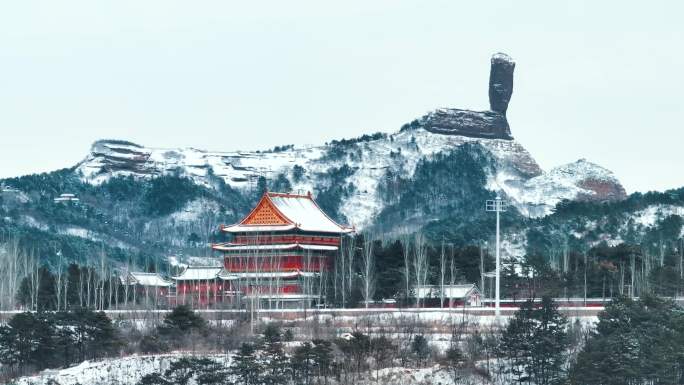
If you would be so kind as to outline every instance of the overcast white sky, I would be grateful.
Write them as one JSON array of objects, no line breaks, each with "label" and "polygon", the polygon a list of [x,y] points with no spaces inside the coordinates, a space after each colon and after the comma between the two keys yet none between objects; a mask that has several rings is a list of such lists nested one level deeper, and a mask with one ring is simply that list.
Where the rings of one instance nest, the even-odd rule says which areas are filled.
[{"label": "overcast white sky", "polygon": [[502,50],[517,60],[514,92],[508,114],[513,134],[546,169],[584,157],[614,171],[629,192],[683,187],[684,31],[682,2],[649,1],[629,6],[626,1],[418,1],[348,1],[336,3],[317,1],[86,1],[21,1],[0,3],[0,178],[72,166],[86,155],[91,143],[100,138],[127,139],[150,147],[192,147],[216,150],[261,149],[283,144],[316,144],[377,131],[389,132],[437,107],[488,108],[489,55]]}]

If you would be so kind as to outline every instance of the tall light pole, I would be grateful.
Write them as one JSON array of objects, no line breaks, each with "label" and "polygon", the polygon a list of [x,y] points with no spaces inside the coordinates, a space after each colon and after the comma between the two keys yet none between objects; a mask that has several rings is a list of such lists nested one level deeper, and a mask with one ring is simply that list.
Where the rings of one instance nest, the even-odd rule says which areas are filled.
[{"label": "tall light pole", "polygon": [[498,322],[500,318],[500,213],[505,212],[507,203],[497,196],[495,200],[486,200],[486,211],[491,212],[496,212],[496,266],[495,271],[496,275],[495,280],[495,314]]}]

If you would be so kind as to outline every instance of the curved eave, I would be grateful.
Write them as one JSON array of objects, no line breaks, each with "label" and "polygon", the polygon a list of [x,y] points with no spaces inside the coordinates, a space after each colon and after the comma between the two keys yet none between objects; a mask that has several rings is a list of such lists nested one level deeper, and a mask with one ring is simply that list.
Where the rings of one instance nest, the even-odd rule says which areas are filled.
[{"label": "curved eave", "polygon": [[224,243],[222,244],[216,244],[212,245],[212,249],[219,251],[251,251],[255,250],[260,251],[267,251],[276,250],[280,251],[285,250],[292,250],[299,249],[304,250],[327,251],[336,251],[339,249],[337,246],[321,245],[299,244],[300,243],[288,244],[279,244],[257,245],[248,245],[240,244]]},{"label": "curved eave", "polygon": [[266,232],[285,231],[292,230],[296,228],[296,226],[292,224],[282,225],[252,225],[234,224],[236,225],[224,226],[220,230],[229,233],[254,232]]},{"label": "curved eave", "polygon": [[313,204],[327,219],[341,230],[340,233],[349,233],[354,232],[354,228],[352,227],[345,226],[338,223],[322,210],[315,200],[314,200],[310,194],[306,196],[308,197],[308,198]]},{"label": "curved eave", "polygon": [[318,299],[319,297],[315,295],[309,294],[274,294],[260,293],[258,294],[252,294],[244,296],[243,299],[247,300],[254,299],[264,299],[262,300],[276,299],[282,301],[290,301],[309,300]]},{"label": "curved eave", "polygon": [[355,232],[356,231],[352,228],[340,227],[339,231],[318,230],[314,229],[302,228],[304,227],[297,226],[297,230],[298,229],[305,232],[326,233],[333,234],[347,234]]},{"label": "curved eave", "polygon": [[290,271],[286,272],[277,272],[255,273],[250,272],[246,273],[227,273],[218,277],[225,281],[229,281],[244,280],[260,278],[272,278],[289,279],[303,277],[316,277],[320,275],[319,273],[315,272]]},{"label": "curved eave", "polygon": [[335,234],[349,234],[355,232],[355,228],[340,227],[338,231],[331,231],[312,228],[308,228],[293,224],[285,225],[250,225],[234,224],[236,225],[225,226],[221,227],[221,231],[232,234],[246,232],[246,233],[253,232],[270,232],[287,231],[296,229],[305,232]]},{"label": "curved eave", "polygon": [[219,275],[217,273],[217,275],[209,277],[194,277],[196,278],[188,277],[182,277],[178,276],[174,277],[171,277],[172,280],[177,281],[205,281],[209,280],[218,279]]}]

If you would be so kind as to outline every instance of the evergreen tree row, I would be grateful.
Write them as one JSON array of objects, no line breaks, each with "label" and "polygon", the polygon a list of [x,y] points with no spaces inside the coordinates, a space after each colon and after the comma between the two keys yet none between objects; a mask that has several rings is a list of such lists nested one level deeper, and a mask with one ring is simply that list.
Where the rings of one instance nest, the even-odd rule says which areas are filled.
[{"label": "evergreen tree row", "polygon": [[0,326],[0,362],[11,371],[17,373],[28,373],[33,370],[41,370],[47,368],[64,367],[90,359],[96,359],[116,355],[121,347],[122,342],[116,329],[109,318],[102,312],[93,312],[86,309],[66,312],[55,312],[21,313],[12,317],[6,325]]}]

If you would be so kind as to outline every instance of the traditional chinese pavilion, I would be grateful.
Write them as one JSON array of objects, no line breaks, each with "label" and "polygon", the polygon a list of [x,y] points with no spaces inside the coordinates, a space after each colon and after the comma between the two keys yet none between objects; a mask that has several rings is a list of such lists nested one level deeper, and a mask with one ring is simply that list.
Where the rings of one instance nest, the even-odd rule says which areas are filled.
[{"label": "traditional chinese pavilion", "polygon": [[167,304],[167,298],[173,286],[173,282],[166,279],[157,273],[143,272],[128,272],[119,278],[124,286],[124,300],[127,305],[129,298],[134,304],[140,302],[148,306],[152,304],[156,306]]},{"label": "traditional chinese pavilion", "polygon": [[175,283],[175,295],[173,295],[170,302],[175,305],[189,305],[193,307],[201,307],[215,304],[223,300],[223,281],[218,277],[222,270],[221,266],[188,266],[177,276],[171,277]]},{"label": "traditional chinese pavilion", "polygon": [[325,214],[313,199],[310,193],[304,195],[266,192],[252,211],[237,224],[221,227],[222,231],[233,236],[230,242],[212,245],[213,249],[222,252],[224,256],[224,269],[220,275],[221,279],[230,285],[224,285],[224,291],[240,297],[243,305],[271,309],[315,306],[323,301],[326,280],[334,259],[339,251],[341,240],[344,235],[353,232],[352,228],[338,224]]}]

